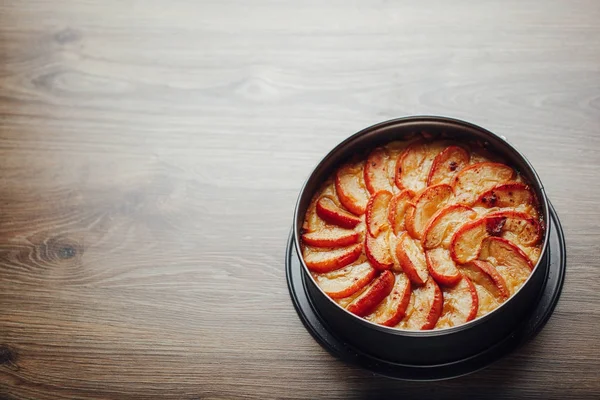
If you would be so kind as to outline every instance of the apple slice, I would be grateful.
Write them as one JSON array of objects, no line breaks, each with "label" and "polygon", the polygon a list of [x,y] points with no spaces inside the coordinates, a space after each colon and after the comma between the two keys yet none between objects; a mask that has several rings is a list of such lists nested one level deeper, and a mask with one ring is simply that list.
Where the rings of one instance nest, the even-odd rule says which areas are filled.
[{"label": "apple slice", "polygon": [[536,244],[541,238],[541,228],[538,219],[532,217],[526,213],[509,210],[503,210],[487,214],[488,217],[501,217],[506,218],[503,228],[502,237],[503,237],[511,241],[524,246],[531,246]]},{"label": "apple slice", "polygon": [[306,212],[302,227],[303,232],[314,232],[323,229],[327,226],[327,222],[320,218],[316,211],[316,201],[313,200],[309,206]]},{"label": "apple slice", "polygon": [[484,240],[479,257],[479,259],[486,261],[493,265],[498,272],[504,279],[511,294],[514,294],[525,282],[528,278],[533,268],[532,262],[520,248],[506,239],[497,237],[489,237]]},{"label": "apple slice", "polygon": [[390,269],[393,265],[393,259],[391,255],[388,240],[388,235],[382,234],[375,238],[369,234],[365,234],[365,253],[367,258],[373,267],[379,270],[383,270]]},{"label": "apple slice", "polygon": [[423,232],[423,239],[422,241],[424,249],[429,249],[441,246],[445,248],[449,246],[451,238],[459,227],[464,224],[473,220],[478,215],[475,211],[469,207],[461,204],[453,204],[439,210],[429,221]]},{"label": "apple slice", "polygon": [[369,234],[376,238],[380,232],[389,229],[388,214],[388,209],[392,194],[388,191],[380,191],[370,198],[367,206],[365,218]]},{"label": "apple slice", "polygon": [[358,232],[339,228],[327,228],[319,231],[306,233],[302,235],[302,240],[305,244],[316,247],[344,247],[358,242],[360,238]]},{"label": "apple slice", "polygon": [[403,190],[392,197],[389,204],[388,220],[393,231],[396,235],[405,230],[405,217],[409,208],[413,207],[411,201],[414,195],[414,193],[409,190]]},{"label": "apple slice", "polygon": [[365,262],[357,265],[350,265],[338,270],[322,274],[312,273],[313,277],[319,287],[329,296],[333,299],[338,299],[350,296],[357,292],[364,287],[376,277],[377,271],[371,267],[369,263]]},{"label": "apple slice", "polygon": [[[343,298],[335,299],[335,302],[341,307],[345,309],[348,305],[358,297],[364,291],[365,287],[363,287],[351,295]],[[375,276],[376,277],[377,275],[377,270]]]},{"label": "apple slice", "polygon": [[395,250],[399,242],[399,238],[390,230],[388,233],[388,246],[390,250],[390,254],[393,262],[393,265],[391,269],[394,272],[399,273],[404,272],[400,264]]},{"label": "apple slice", "polygon": [[495,268],[495,267],[488,262],[480,260],[475,260],[462,266],[461,269],[462,274],[470,278],[473,283],[480,285],[501,302],[507,299],[511,295],[504,279]]},{"label": "apple slice", "polygon": [[476,201],[480,193],[484,192],[494,187],[499,184],[507,182],[514,178],[516,172],[507,165],[501,163],[485,162],[481,162],[469,166],[465,168],[456,175],[453,181],[453,185],[454,191],[457,197],[457,202],[463,203],[469,205]]},{"label": "apple slice", "polygon": [[424,230],[431,217],[441,208],[448,203],[453,196],[453,191],[451,186],[444,184],[429,187],[422,192],[414,201],[415,206],[415,210],[406,217],[406,227],[408,232],[416,239],[421,239]]},{"label": "apple slice", "polygon": [[521,250],[525,253],[533,265],[535,265],[539,259],[541,255],[541,248],[536,246],[534,247],[527,247],[523,246],[523,247],[519,246]]},{"label": "apple slice", "polygon": [[445,328],[463,324],[475,318],[478,310],[478,295],[475,287],[468,277],[463,277],[458,284],[453,287],[443,287],[443,308],[442,313],[436,324],[435,328]]},{"label": "apple slice", "polygon": [[410,237],[407,233],[403,233],[399,239],[395,249],[398,261],[404,272],[412,282],[418,285],[423,285],[429,277],[425,255],[419,242]]},{"label": "apple slice", "polygon": [[363,246],[362,242],[348,247],[329,250],[322,249],[320,250],[306,246],[304,250],[303,258],[307,267],[314,272],[330,272],[344,267],[356,261],[361,254]]},{"label": "apple slice", "polygon": [[427,185],[431,186],[444,183],[445,184],[450,184],[455,175],[468,165],[470,157],[469,152],[462,147],[453,145],[448,147],[436,156],[432,164],[427,181]]},{"label": "apple slice", "polygon": [[452,259],[449,250],[441,248],[435,248],[426,252],[426,256],[428,271],[438,284],[448,286],[456,285],[462,278],[462,276],[455,263]]},{"label": "apple slice", "polygon": [[306,212],[302,227],[304,232],[313,232],[327,227],[327,221],[322,218],[317,211],[317,205],[322,197],[330,200],[332,204],[333,204],[339,208],[337,197],[335,193],[335,186],[333,180],[329,180],[320,187],[317,194],[312,198]]},{"label": "apple slice", "polygon": [[401,189],[409,189],[415,192],[419,192],[426,187],[430,169],[434,159],[442,149],[442,144],[437,142],[429,143],[422,141],[417,141],[408,147],[398,158],[396,165],[396,172],[395,179],[396,185]]},{"label": "apple slice", "polygon": [[489,237],[483,242],[479,259],[484,260],[495,260],[496,263],[503,263],[529,271],[533,270],[534,266],[526,255],[518,246],[506,239],[498,237]]},{"label": "apple slice", "polygon": [[405,274],[396,274],[394,286],[391,292],[366,319],[372,322],[386,326],[392,326],[396,325],[404,318],[412,293],[410,281]]},{"label": "apple slice", "polygon": [[316,214],[323,220],[331,224],[339,226],[343,228],[352,229],[361,222],[360,218],[348,212],[337,206],[337,205],[331,198],[323,196],[316,202]]},{"label": "apple slice", "polygon": [[482,286],[477,283],[472,281],[477,293],[478,299],[478,304],[477,317],[485,315],[493,311],[501,305],[503,301],[489,292],[489,291]]},{"label": "apple slice", "polygon": [[412,297],[404,319],[400,323],[397,327],[409,330],[428,330],[433,328],[436,324],[442,311],[444,301],[442,292],[439,287],[432,278],[429,278],[425,285],[413,289]]},{"label": "apple slice", "polygon": [[478,206],[490,208],[497,207],[503,208],[508,207],[514,208],[526,204],[533,205],[535,200],[535,196],[528,186],[522,183],[517,183],[513,182],[498,185],[481,194],[477,199],[474,206]]},{"label": "apple slice", "polygon": [[[407,232],[413,237],[415,237],[416,233],[415,234],[414,219],[415,208],[414,204],[411,204],[411,205],[407,207],[405,214],[404,222],[404,226]],[[412,234],[410,233],[413,232]]]},{"label": "apple slice", "polygon": [[389,271],[383,271],[377,278],[370,283],[363,293],[362,293],[346,307],[348,311],[354,314],[362,317],[368,314],[383,301],[385,297],[389,295],[394,286],[395,278],[393,273]]},{"label": "apple slice", "polygon": [[489,217],[485,216],[463,225],[455,232],[450,241],[449,249],[453,260],[459,264],[463,264],[472,261],[476,259],[481,249],[483,240],[492,235],[498,236],[502,231],[502,227],[506,219],[505,217]]},{"label": "apple slice", "polygon": [[367,190],[372,194],[383,190],[392,192],[392,184],[390,183],[388,171],[388,166],[390,159],[388,152],[383,148],[376,148],[371,152],[367,158],[364,169],[364,179]]},{"label": "apple slice", "polygon": [[[396,175],[396,171],[397,161],[401,155],[407,148],[407,141],[395,141],[397,142],[392,142],[386,146],[389,156],[387,172],[388,172],[388,179],[394,189],[398,188],[395,183]],[[391,191],[394,192],[394,190]]]},{"label": "apple slice", "polygon": [[361,215],[365,213],[367,203],[369,199],[368,192],[365,190],[363,180],[363,168],[361,164],[346,164],[337,171],[335,182],[335,187],[337,195],[342,205],[349,211],[356,215]]}]

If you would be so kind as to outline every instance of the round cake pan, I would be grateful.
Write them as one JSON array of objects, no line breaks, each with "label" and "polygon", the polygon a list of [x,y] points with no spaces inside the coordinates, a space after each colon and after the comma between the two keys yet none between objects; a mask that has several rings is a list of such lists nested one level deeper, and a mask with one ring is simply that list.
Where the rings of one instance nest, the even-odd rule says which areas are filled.
[{"label": "round cake pan", "polygon": [[486,149],[502,158],[523,176],[537,196],[542,218],[545,225],[541,256],[527,281],[512,297],[491,313],[462,325],[450,328],[427,331],[408,331],[377,325],[358,317],[341,307],[324,293],[314,281],[301,256],[300,258],[307,294],[319,314],[343,340],[367,354],[388,362],[415,365],[425,365],[449,363],[465,359],[480,353],[506,337],[537,304],[548,275],[548,256],[549,204],[539,177],[527,159],[502,137],[471,123],[444,117],[416,116],[387,121],[367,128],[346,139],[325,156],[309,176],[300,193],[294,212],[293,236],[297,254],[301,254],[300,239],[304,216],[312,198],[321,185],[340,165],[357,154],[366,154],[369,150],[395,140],[405,140],[420,132],[463,141],[476,141]]}]

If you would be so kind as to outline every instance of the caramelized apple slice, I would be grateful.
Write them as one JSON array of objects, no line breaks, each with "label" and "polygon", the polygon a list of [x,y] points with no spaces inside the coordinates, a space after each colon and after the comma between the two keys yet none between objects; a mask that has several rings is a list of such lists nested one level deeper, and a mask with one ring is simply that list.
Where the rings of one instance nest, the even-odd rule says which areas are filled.
[{"label": "caramelized apple slice", "polygon": [[387,170],[388,172],[388,179],[391,183],[394,189],[392,192],[394,192],[397,187],[395,183],[396,175],[396,170],[397,162],[402,153],[406,150],[408,144],[404,141],[391,142],[387,147],[389,157]]},{"label": "caramelized apple slice", "polygon": [[423,251],[419,242],[410,237],[406,232],[399,239],[395,250],[398,261],[404,272],[410,280],[418,285],[425,284],[428,278],[427,262]]},{"label": "caramelized apple slice", "polygon": [[381,270],[390,269],[393,265],[393,261],[388,242],[388,235],[382,234],[375,238],[368,234],[365,234],[365,253],[369,261],[374,268]]},{"label": "caramelized apple slice", "polygon": [[489,262],[503,263],[529,271],[533,270],[534,266],[529,259],[521,249],[513,243],[506,239],[498,237],[488,237],[483,243],[481,250],[479,259],[484,260],[495,260]]},{"label": "caramelized apple slice", "polygon": [[402,268],[397,257],[396,251],[396,247],[397,247],[399,242],[399,238],[390,230],[388,233],[388,246],[390,250],[390,254],[393,262],[393,265],[391,269],[394,272],[399,273],[404,272]]},{"label": "caramelized apple slice", "polygon": [[430,274],[440,285],[452,286],[458,283],[463,278],[455,263],[452,259],[448,250],[441,248],[435,248],[426,252],[427,267]]},{"label": "caramelized apple slice", "polygon": [[445,287],[442,289],[443,293],[443,308],[442,313],[436,324],[436,328],[445,328],[463,324],[475,318],[478,310],[478,295],[475,287],[468,277],[463,277],[458,284],[452,287]]},{"label": "caramelized apple slice", "polygon": [[352,295],[364,287],[375,278],[377,271],[371,267],[369,263],[365,262],[357,265],[350,265],[338,270],[326,273],[320,274],[313,273],[313,277],[319,287],[329,296],[334,299],[344,298]]},{"label": "caramelized apple slice", "polygon": [[[416,235],[414,225],[414,218],[415,208],[414,204],[412,204],[406,208],[404,226],[407,232],[413,237]],[[409,232],[413,232],[412,234]]]},{"label": "caramelized apple slice", "polygon": [[480,195],[473,206],[478,206],[490,208],[496,207],[503,208],[508,207],[515,208],[521,205],[533,205],[535,197],[533,193],[528,186],[522,183],[516,183],[512,182],[498,185]]},{"label": "caramelized apple slice", "polygon": [[409,190],[403,190],[392,197],[389,204],[388,220],[393,231],[396,235],[405,230],[405,217],[408,209],[413,207],[411,201],[413,197],[413,193]]},{"label": "caramelized apple slice", "polygon": [[493,265],[498,272],[504,279],[511,294],[513,294],[523,285],[530,275],[533,265],[530,260],[521,249],[509,241],[505,239],[497,237],[489,237],[484,240],[482,246],[479,259],[486,261]]},{"label": "caramelized apple slice", "polygon": [[424,230],[426,225],[432,216],[450,200],[453,196],[452,186],[442,184],[426,188],[415,200],[415,211],[407,215],[406,224],[407,231],[416,239],[421,239]]},{"label": "caramelized apple slice", "polygon": [[477,293],[478,299],[478,308],[476,318],[487,314],[493,311],[501,305],[503,301],[491,293],[485,288],[476,282],[472,281]]},{"label": "caramelized apple slice", "polygon": [[411,300],[404,319],[400,323],[397,327],[409,330],[428,330],[434,327],[441,314],[444,300],[442,292],[439,287],[432,278],[429,278],[424,285],[413,289]]},{"label": "caramelized apple slice", "polygon": [[389,271],[384,271],[365,289],[366,290],[346,307],[348,311],[362,317],[368,314],[389,295],[393,288],[395,279],[394,274]]},{"label": "caramelized apple slice", "polygon": [[426,187],[429,172],[434,159],[443,148],[441,144],[436,142],[430,143],[420,141],[414,143],[410,146],[400,155],[396,164],[396,173],[395,177],[396,185],[401,189],[409,189],[415,192],[419,192]]},{"label": "caramelized apple slice", "polygon": [[452,237],[450,247],[452,257],[458,263],[464,264],[475,259],[481,247],[481,242],[489,236],[501,236],[527,248],[538,242],[541,237],[541,230],[537,220],[523,213],[511,211],[500,211],[488,215],[469,223],[462,225]]},{"label": "caramelized apple slice", "polygon": [[392,326],[396,325],[404,318],[410,299],[412,291],[410,282],[405,274],[395,274],[395,283],[391,292],[366,319],[372,322],[387,326]]},{"label": "caramelized apple slice", "polygon": [[326,249],[317,249],[306,246],[304,250],[303,258],[307,267],[314,272],[330,272],[342,268],[358,259],[362,252],[363,245],[360,243],[347,247],[330,250]]},{"label": "caramelized apple slice", "polygon": [[392,184],[390,183],[388,170],[389,158],[388,152],[383,148],[375,148],[369,155],[366,161],[364,169],[364,179],[366,187],[371,194],[374,194],[379,191],[392,191]]},{"label": "caramelized apple slice", "polygon": [[309,206],[306,212],[302,227],[303,232],[314,232],[324,228],[327,226],[326,222],[317,215],[316,211],[316,207],[314,203]]},{"label": "caramelized apple slice", "polygon": [[491,235],[500,235],[504,223],[506,219],[505,217],[483,217],[467,223],[459,228],[452,237],[450,243],[450,252],[453,260],[460,265],[476,259],[480,251],[483,240]]},{"label": "caramelized apple slice", "polygon": [[533,265],[535,265],[539,259],[541,255],[541,248],[537,246],[531,247],[519,246],[520,248],[523,252],[528,257],[532,264]]},{"label": "caramelized apple slice", "polygon": [[457,202],[463,203],[469,205],[473,203],[481,193],[486,191],[499,184],[507,182],[514,178],[515,174],[514,170],[505,164],[489,162],[476,163],[465,168],[454,177],[453,184],[454,192],[457,197]]},{"label": "caramelized apple slice", "polygon": [[[340,205],[335,192],[335,185],[332,179],[323,184],[320,189],[318,196],[314,196],[306,212],[302,227],[304,232],[315,232],[324,228],[328,227],[328,221],[322,218],[317,209],[318,204],[322,198],[329,200],[334,206],[340,209]],[[353,216],[355,218],[359,217]]]},{"label": "caramelized apple slice", "polygon": [[429,249],[441,246],[445,248],[449,246],[451,238],[459,227],[464,224],[473,220],[477,215],[475,211],[469,207],[461,204],[454,204],[439,210],[430,220],[423,232],[423,245],[424,249]]},{"label": "caramelized apple slice", "polygon": [[361,215],[365,213],[367,203],[369,199],[368,194],[364,187],[363,178],[363,169],[362,164],[346,164],[337,171],[335,182],[335,187],[337,195],[342,205],[351,212],[356,215]]},{"label": "caramelized apple slice", "polygon": [[495,267],[488,262],[480,260],[475,260],[470,263],[463,265],[461,269],[462,274],[470,278],[472,282],[483,287],[484,288],[497,299],[501,302],[507,299],[511,295],[504,279],[495,268]]},{"label": "caramelized apple slice", "polygon": [[450,184],[455,175],[468,165],[470,156],[468,151],[461,147],[452,145],[448,147],[436,156],[432,164],[426,185],[431,186],[439,184]]},{"label": "caramelized apple slice", "polygon": [[524,246],[532,246],[539,242],[541,238],[541,230],[540,225],[537,219],[532,217],[525,213],[515,211],[505,210],[488,214],[487,217],[502,217],[506,219],[502,229],[502,237],[503,237],[517,244],[520,244]]},{"label": "caramelized apple slice", "polygon": [[316,247],[342,247],[357,243],[359,240],[359,233],[351,230],[336,228],[326,228],[319,231],[306,233],[302,235],[302,240],[305,244]]},{"label": "caramelized apple slice", "polygon": [[387,191],[379,191],[369,200],[366,211],[366,222],[369,234],[376,238],[380,232],[389,228],[388,215],[388,209],[392,194]]},{"label": "caramelized apple slice", "polygon": [[331,224],[344,228],[351,229],[360,223],[360,218],[348,212],[337,206],[335,202],[330,198],[325,196],[318,199],[316,206],[316,213],[321,219]]}]

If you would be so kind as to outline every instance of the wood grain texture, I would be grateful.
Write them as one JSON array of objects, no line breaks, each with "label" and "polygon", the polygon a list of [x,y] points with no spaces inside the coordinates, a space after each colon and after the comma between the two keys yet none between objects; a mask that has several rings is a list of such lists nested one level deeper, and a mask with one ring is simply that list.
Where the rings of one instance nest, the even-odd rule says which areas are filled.
[{"label": "wood grain texture", "polygon": [[[600,393],[600,268],[600,185],[600,3],[594,0],[568,1],[333,1],[208,0],[144,1],[6,0],[0,3],[0,399],[43,399],[392,398],[545,398],[592,398]],[[296,315],[287,292],[283,264],[285,244],[298,191],[316,162],[339,141],[371,123],[409,114],[440,114],[469,120],[505,136],[527,155],[538,171],[565,227],[569,258],[566,284],[556,311],[544,330],[522,349],[481,372],[460,379],[436,383],[397,382],[373,375],[335,360],[313,340]]]}]

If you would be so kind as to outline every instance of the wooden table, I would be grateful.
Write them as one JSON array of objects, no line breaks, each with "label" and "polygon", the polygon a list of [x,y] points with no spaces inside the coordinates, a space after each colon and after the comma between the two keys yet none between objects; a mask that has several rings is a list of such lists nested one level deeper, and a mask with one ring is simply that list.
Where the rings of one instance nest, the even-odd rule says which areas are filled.
[{"label": "wooden table", "polygon": [[[322,0],[290,1],[129,1],[5,0],[0,8],[0,399],[102,399],[147,398],[169,399],[264,398],[434,398],[438,397],[511,398],[587,398],[600,394],[600,257],[600,129],[600,4],[596,1],[457,1],[415,2]],[[313,340],[296,315],[287,291],[283,266],[285,246],[299,189],[317,161],[339,141],[374,122],[411,114],[439,114],[470,120],[506,137],[527,155],[538,171],[564,225],[569,256],[566,283],[557,309],[543,331],[523,348],[483,371],[460,379],[436,383],[401,382],[378,377],[338,361]]]}]

